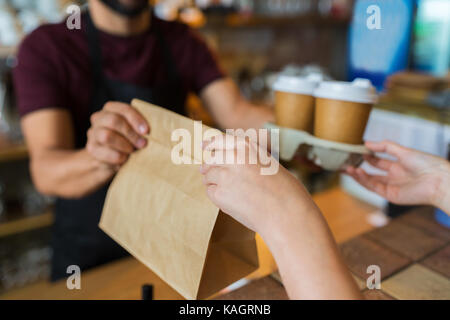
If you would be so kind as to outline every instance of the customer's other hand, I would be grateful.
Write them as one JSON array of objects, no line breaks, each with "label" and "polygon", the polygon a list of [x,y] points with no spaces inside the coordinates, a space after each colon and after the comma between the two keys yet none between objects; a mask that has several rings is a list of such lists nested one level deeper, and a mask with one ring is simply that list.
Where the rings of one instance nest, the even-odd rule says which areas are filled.
[{"label": "customer's other hand", "polygon": [[427,204],[438,206],[442,206],[445,201],[450,202],[449,194],[450,184],[450,166],[447,160],[428,154],[401,146],[393,142],[387,141],[381,142],[366,142],[366,145],[371,151],[379,153],[386,153],[396,158],[398,160],[389,160],[380,158],[376,156],[366,156],[365,159],[371,165],[386,172],[386,176],[380,175],[370,175],[360,168],[348,167],[345,172],[355,179],[355,180],[368,189],[376,193],[394,203],[404,205]]}]

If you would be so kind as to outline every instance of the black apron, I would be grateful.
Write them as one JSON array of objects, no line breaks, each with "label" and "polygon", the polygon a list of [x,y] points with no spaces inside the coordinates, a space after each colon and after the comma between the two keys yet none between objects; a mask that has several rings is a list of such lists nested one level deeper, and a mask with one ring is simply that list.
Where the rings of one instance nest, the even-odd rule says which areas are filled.
[{"label": "black apron", "polygon": [[[69,265],[78,265],[82,270],[126,256],[127,252],[118,245],[101,230],[98,226],[106,194],[110,183],[107,184],[88,196],[78,199],[66,199],[58,198],[55,205],[55,222],[53,227],[52,244],[53,251],[51,277],[52,281],[68,276],[66,270]],[[89,13],[85,13],[87,24],[86,32],[89,47],[93,73],[93,93],[89,113],[83,124],[76,129],[76,148],[83,148],[87,142],[86,133],[90,125],[89,119],[91,114],[102,109],[106,101],[117,101],[128,103],[135,97],[167,108],[181,114],[185,113],[184,106],[186,95],[183,90],[175,67],[173,58],[161,30],[152,20],[150,32],[154,33],[158,40],[156,50],[160,50],[164,57],[163,61],[167,74],[167,82],[151,88],[144,88],[105,77],[102,66],[102,56],[98,31],[92,22]]]}]

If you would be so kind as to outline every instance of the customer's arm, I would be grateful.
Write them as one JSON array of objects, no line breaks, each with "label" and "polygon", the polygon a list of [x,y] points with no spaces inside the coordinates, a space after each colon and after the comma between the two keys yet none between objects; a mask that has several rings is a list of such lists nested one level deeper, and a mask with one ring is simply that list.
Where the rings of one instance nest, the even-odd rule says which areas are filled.
[{"label": "customer's arm", "polygon": [[[361,295],[354,281],[339,255],[338,249],[327,225],[321,213],[302,184],[297,180],[284,168],[280,166],[278,171],[272,175],[261,175],[261,164],[253,164],[236,165],[204,164],[201,169],[209,198],[226,213],[261,235],[273,253],[289,296],[293,299],[360,299]],[[236,150],[228,145],[224,148],[222,142],[223,136],[218,136],[210,143],[205,146],[206,150],[215,150],[214,156],[226,149]],[[243,146],[250,152],[265,152],[253,142],[238,138],[240,142],[234,147]]]},{"label": "customer's arm", "polygon": [[71,117],[68,111],[54,108],[44,109],[27,114],[22,119],[22,127],[30,154],[30,164],[33,181],[39,191],[45,194],[69,198],[77,198],[88,194],[94,191],[111,179],[121,165],[128,159],[128,155],[138,148],[145,146],[146,142],[142,135],[149,131],[148,125],[139,113],[129,105],[115,102],[105,104],[105,108],[91,116],[91,127],[87,133],[88,139],[87,145],[83,148],[78,150],[74,150],[74,131]]},{"label": "customer's arm", "polygon": [[374,156],[367,156],[365,159],[373,166],[386,172],[386,175],[369,175],[363,169],[350,167],[346,169],[346,173],[350,175],[363,186],[385,198],[391,202],[397,204],[405,205],[426,204],[435,206],[450,214],[450,163],[445,159],[405,147],[389,141],[381,142],[366,142],[366,145],[372,152],[385,153],[396,158],[396,160],[390,160],[384,159]]}]

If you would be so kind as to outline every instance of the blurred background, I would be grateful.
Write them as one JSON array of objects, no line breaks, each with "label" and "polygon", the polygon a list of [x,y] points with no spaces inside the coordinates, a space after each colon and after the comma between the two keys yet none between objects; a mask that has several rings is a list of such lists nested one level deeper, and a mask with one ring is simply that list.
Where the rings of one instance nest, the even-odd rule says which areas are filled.
[{"label": "blurred background", "polygon": [[[323,74],[324,78],[349,81],[357,77],[369,78],[380,93],[380,99],[371,115],[365,136],[366,140],[391,139],[401,144],[448,158],[450,139],[450,0],[391,0],[387,1],[365,0],[194,0],[153,1],[156,15],[165,20],[179,20],[198,30],[217,54],[222,67],[238,84],[244,95],[250,100],[271,106],[273,102],[272,83],[280,73],[296,75]],[[15,54],[22,38],[41,24],[61,21],[66,15],[66,8],[71,4],[83,5],[86,1],[28,0],[0,0],[0,294],[48,278],[51,253],[48,243],[52,221],[52,199],[38,194],[33,187],[28,170],[27,149],[23,142],[11,78],[11,70],[16,64]],[[339,201],[347,201],[349,196],[368,212],[380,209],[387,216],[395,216],[404,209],[391,205],[359,186],[349,177],[296,163],[285,163],[306,185],[313,194],[331,193],[332,197],[324,202],[339,208]],[[187,107],[191,116],[212,125],[209,115],[195,96],[190,96]],[[368,27],[366,10],[372,3],[381,7],[381,29],[375,32]],[[359,230],[352,220],[351,230]],[[383,224],[376,219],[371,224]]]}]

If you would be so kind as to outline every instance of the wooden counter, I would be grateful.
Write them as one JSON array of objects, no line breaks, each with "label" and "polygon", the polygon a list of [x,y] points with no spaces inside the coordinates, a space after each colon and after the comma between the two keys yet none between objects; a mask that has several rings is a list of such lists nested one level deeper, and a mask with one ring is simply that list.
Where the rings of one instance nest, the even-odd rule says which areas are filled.
[{"label": "wooden counter", "polygon": [[[445,298],[450,299],[450,231],[435,222],[431,208],[420,209],[395,220],[383,228],[375,229],[367,222],[367,216],[374,208],[357,200],[338,189],[334,189],[314,196],[315,201],[322,210],[340,246],[344,258],[366,297],[373,299]],[[67,290],[65,280],[54,284],[42,282],[4,294],[0,299],[140,299],[142,284],[152,284],[154,288],[154,299],[181,299],[182,297],[173,290],[142,264],[133,258],[128,258],[84,272],[82,276],[82,290]],[[229,299],[283,299],[287,297],[282,285],[271,277],[263,277],[235,291],[218,297]],[[369,264],[380,265],[382,272],[382,290],[365,290],[366,269]]]},{"label": "wooden counter", "polygon": [[[41,282],[19,289],[11,291],[3,295],[0,299],[140,299],[141,295],[140,291],[143,284],[149,283],[154,285],[155,299],[181,299],[179,295],[142,264],[133,258],[128,258],[105,266],[101,266],[89,271],[83,272],[82,277],[82,290],[68,290],[64,281],[54,284],[46,282]],[[374,228],[367,221],[367,215],[377,209],[356,199],[345,193],[339,187],[325,192],[314,195],[314,199],[323,212],[337,241],[342,242]],[[251,283],[250,289],[256,284],[261,283],[267,292],[279,292],[275,295],[281,298],[287,297],[281,285],[271,278],[266,278],[260,282]],[[253,279],[267,276],[266,270],[259,270],[249,277]],[[268,251],[258,252],[266,262],[272,257]]]},{"label": "wooden counter", "polygon": [[135,259],[130,257],[82,273],[81,277],[81,290],[68,290],[65,281],[55,282],[57,283],[42,282],[8,293],[0,297],[0,299],[102,299],[141,299],[141,286],[145,284],[152,284],[154,287],[154,299],[181,299],[183,298],[167,285],[157,276],[142,264]]},{"label": "wooden counter", "polygon": [[[11,291],[0,297],[2,299],[140,299],[141,286],[146,283],[154,284],[155,290],[155,299],[180,299],[180,296],[143,265],[133,258],[129,258],[105,266],[101,266],[90,271],[82,272],[82,290],[75,290],[71,291],[67,289],[64,281],[54,284],[46,282],[40,282],[21,289]],[[342,242],[373,228],[367,221],[367,214],[375,210],[375,208],[355,199],[337,188],[315,195],[314,199],[323,212],[338,242]],[[272,278],[267,278],[261,282],[257,281],[251,284],[250,289],[256,284],[261,283],[267,292],[274,292],[278,289],[277,297],[286,298],[285,290]],[[267,276],[267,270],[260,269],[249,277],[253,279]],[[264,261],[270,261],[271,256],[267,249],[259,251],[260,257]]]},{"label": "wooden counter", "polygon": [[[413,299],[450,299],[450,230],[438,224],[434,219],[434,210],[430,208],[421,208],[396,219],[384,227],[370,231],[354,238],[340,245],[341,252],[345,260],[365,298],[370,300]],[[219,299],[286,299],[287,296],[281,284],[269,278],[265,278],[253,282],[237,290],[219,297]],[[378,265],[381,270],[381,290],[369,290],[366,285],[367,269],[369,265]]]},{"label": "wooden counter", "polygon": [[[450,230],[436,223],[431,208],[421,208],[395,220],[385,227],[373,230],[358,236],[340,245],[341,251],[360,288],[367,299],[450,299]],[[142,284],[152,284],[154,288],[154,299],[181,299],[183,298],[167,285],[142,264],[131,257],[82,273],[82,290],[68,290],[64,281],[52,284],[46,282],[37,284],[3,295],[0,299],[140,299]],[[254,281],[237,290],[218,296],[217,299],[288,299],[282,284],[270,277],[265,277]],[[378,264],[381,269],[381,290],[367,290],[365,283],[367,265]]]},{"label": "wooden counter", "polygon": [[348,266],[355,276],[361,287],[365,287],[365,282],[368,276],[366,268],[370,265],[378,265],[381,270],[381,290],[366,290],[365,292],[371,295],[376,294],[385,298],[402,299],[450,299],[450,229],[439,224],[435,221],[433,208],[425,207],[412,211],[393,220],[386,226],[367,232],[340,245],[342,254]]}]

